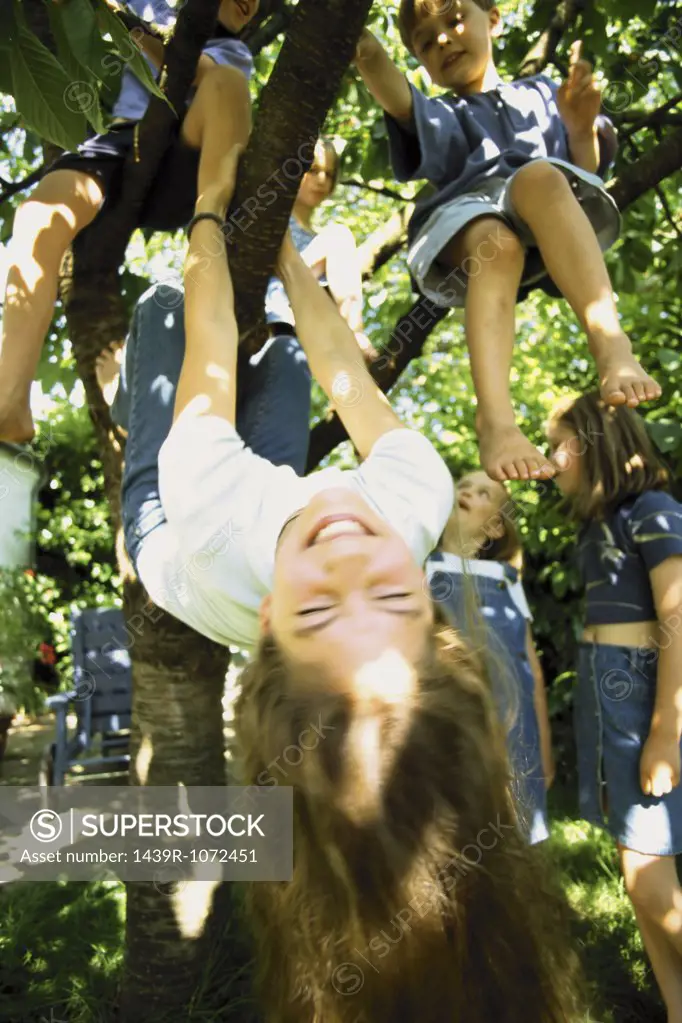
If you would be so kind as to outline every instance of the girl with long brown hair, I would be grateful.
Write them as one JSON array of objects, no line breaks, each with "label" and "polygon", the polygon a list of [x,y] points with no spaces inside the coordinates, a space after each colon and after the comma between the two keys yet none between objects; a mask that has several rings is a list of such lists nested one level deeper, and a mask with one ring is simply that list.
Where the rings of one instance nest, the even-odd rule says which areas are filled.
[{"label": "girl with long brown hair", "polygon": [[674,857],[682,851],[682,793],[680,771],[682,725],[682,632],[679,625],[682,602],[682,506],[668,493],[668,475],[648,435],[643,419],[632,408],[607,408],[595,392],[564,400],[552,411],[548,431],[552,452],[561,470],[556,479],[570,514],[582,525],[577,550],[586,600],[586,621],[579,653],[574,715],[578,759],[580,808],[584,818],[607,827],[618,845],[625,886],[632,901],[643,940],[668,1011],[668,1023],[682,1022],[682,895]]}]

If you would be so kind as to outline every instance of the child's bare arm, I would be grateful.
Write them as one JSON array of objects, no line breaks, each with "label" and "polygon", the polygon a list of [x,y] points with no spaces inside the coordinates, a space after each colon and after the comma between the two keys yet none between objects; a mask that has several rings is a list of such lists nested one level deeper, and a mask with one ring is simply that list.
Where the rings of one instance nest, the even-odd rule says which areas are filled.
[{"label": "child's bare arm", "polygon": [[[234,295],[222,228],[212,219],[203,219],[196,224],[191,233],[184,274],[185,292],[185,354],[175,399],[174,422],[190,404],[194,415],[217,415],[234,425],[236,412],[236,372],[238,341],[238,331],[234,308]],[[210,213],[222,219],[232,197],[241,147],[235,146],[222,162],[218,183],[198,198],[195,213]]]},{"label": "child's bare arm", "polygon": [[679,667],[682,662],[682,633],[679,629],[679,612],[682,605],[682,555],[667,558],[649,573],[660,628],[664,631],[666,642],[659,647],[655,704],[648,736],[640,758],[640,778],[644,794],[660,797],[671,791],[680,781],[680,739],[682,735],[682,674]]},{"label": "child's bare arm", "polygon": [[406,78],[394,65],[385,49],[372,33],[365,29],[358,43],[354,60],[355,65],[370,93],[385,112],[401,123],[411,122],[413,105],[411,89]]},{"label": "child's bare arm", "polygon": [[308,358],[312,373],[334,406],[361,458],[365,458],[382,435],[403,425],[365,367],[355,336],[341,315],[332,299],[326,294],[287,236],[282,247],[277,272],[285,286],[295,317],[297,334]]},{"label": "child's bare arm", "polygon": [[571,157],[576,166],[591,173],[596,173],[600,163],[600,152],[599,139],[596,122],[601,106],[601,92],[594,79],[592,65],[581,58],[581,41],[576,41],[571,48],[568,77],[559,90],[557,100],[559,112],[567,132]]},{"label": "child's bare arm", "polygon": [[544,675],[535,646],[530,626],[527,624],[527,653],[535,683],[534,688],[534,705],[539,729],[542,767],[547,789],[552,785],[555,774],[555,768],[551,737],[551,732]]}]

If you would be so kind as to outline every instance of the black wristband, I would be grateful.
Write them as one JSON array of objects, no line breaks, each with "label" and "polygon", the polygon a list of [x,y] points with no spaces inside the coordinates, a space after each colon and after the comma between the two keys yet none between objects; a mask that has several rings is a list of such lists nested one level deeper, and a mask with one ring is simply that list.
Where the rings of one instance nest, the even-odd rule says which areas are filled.
[{"label": "black wristband", "polygon": [[223,230],[225,225],[225,218],[213,212],[201,212],[194,215],[188,224],[186,230],[188,240],[195,225],[202,220],[209,219],[213,221]]}]

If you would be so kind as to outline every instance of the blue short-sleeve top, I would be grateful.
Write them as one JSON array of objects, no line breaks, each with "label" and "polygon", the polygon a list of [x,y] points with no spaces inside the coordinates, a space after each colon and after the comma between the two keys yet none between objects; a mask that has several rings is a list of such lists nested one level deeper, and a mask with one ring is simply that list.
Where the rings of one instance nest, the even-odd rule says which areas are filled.
[{"label": "blue short-sleeve top", "polygon": [[[428,98],[412,85],[413,107],[413,125],[406,126],[385,114],[393,172],[399,181],[426,179],[438,189],[437,194],[419,203],[410,225],[410,236],[414,236],[435,208],[470,191],[490,177],[507,179],[519,168],[535,159],[553,158],[572,163],[567,134],[557,107],[558,85],[543,74],[496,86],[488,91],[461,97],[449,94]],[[598,174],[603,177],[615,156],[615,132],[610,121],[601,114],[597,122],[601,154]]]},{"label": "blue short-sleeve top", "polygon": [[581,530],[577,552],[578,564],[586,596],[586,626],[656,620],[657,616],[649,573],[668,558],[682,555],[682,506],[667,491],[649,490],[624,502],[604,520],[590,522]]},{"label": "blue short-sleeve top", "polygon": [[[253,73],[253,58],[246,44],[225,29],[220,36],[208,40],[202,51],[218,65],[233,67],[242,72],[248,80]],[[112,110],[112,118],[136,121],[142,120],[150,101],[150,93],[130,69],[126,66],[122,73],[119,95]],[[177,18],[177,10],[172,8],[165,0],[126,0],[126,6],[145,21],[153,23],[162,28],[167,28],[173,25]],[[158,79],[158,71],[149,59],[145,57],[154,77]],[[188,97],[188,103],[195,91],[192,89]]]}]

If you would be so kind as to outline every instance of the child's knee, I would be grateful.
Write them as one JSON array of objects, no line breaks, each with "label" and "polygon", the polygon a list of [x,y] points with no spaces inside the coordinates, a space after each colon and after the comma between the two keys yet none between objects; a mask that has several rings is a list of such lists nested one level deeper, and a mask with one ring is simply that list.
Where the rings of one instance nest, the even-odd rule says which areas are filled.
[{"label": "child's knee", "polygon": [[510,197],[513,205],[518,210],[529,203],[536,209],[540,200],[545,203],[549,200],[565,197],[572,194],[568,180],[562,171],[545,160],[537,160],[528,164],[517,171],[511,183]]},{"label": "child's knee", "polygon": [[648,918],[659,919],[671,909],[671,894],[660,869],[657,869],[658,863],[650,863],[638,869],[634,869],[626,863],[623,863],[623,874],[626,891],[635,909]]},{"label": "child's knee", "polygon": [[525,259],[525,251],[518,237],[501,219],[493,217],[484,217],[475,221],[465,229],[462,241],[460,265],[465,272],[481,274],[488,267],[494,267],[498,272],[501,267],[516,268]]}]

